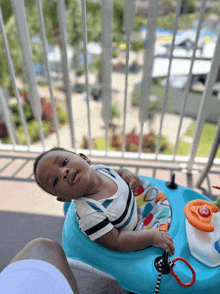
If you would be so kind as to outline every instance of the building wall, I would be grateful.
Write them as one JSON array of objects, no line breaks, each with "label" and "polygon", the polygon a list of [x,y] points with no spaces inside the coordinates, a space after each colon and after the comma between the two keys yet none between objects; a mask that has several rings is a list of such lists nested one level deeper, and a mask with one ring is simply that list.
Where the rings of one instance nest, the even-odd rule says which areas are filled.
[{"label": "building wall", "polygon": [[[201,104],[202,98],[202,94],[198,94],[191,92],[189,92],[188,101],[186,109],[185,115],[196,119]],[[212,122],[213,123],[217,123],[218,120],[220,116],[220,99],[217,98],[217,96],[212,96],[209,103],[207,111],[206,121]],[[176,113],[180,114],[183,102],[185,96],[185,92],[182,90],[175,88],[170,88],[170,90],[169,97],[173,104]]]}]

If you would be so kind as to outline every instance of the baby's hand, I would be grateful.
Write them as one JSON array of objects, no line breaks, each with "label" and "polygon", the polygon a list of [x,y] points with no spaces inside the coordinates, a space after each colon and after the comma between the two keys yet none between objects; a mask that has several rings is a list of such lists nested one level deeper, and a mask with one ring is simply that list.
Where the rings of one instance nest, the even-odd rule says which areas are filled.
[{"label": "baby's hand", "polygon": [[175,252],[175,250],[172,238],[171,237],[168,233],[164,231],[160,231],[156,229],[152,229],[151,231],[153,234],[154,239],[153,240],[153,246],[163,248],[164,250],[168,250],[169,255],[173,255]]},{"label": "baby's hand", "polygon": [[137,194],[139,190],[140,182],[139,177],[135,174],[126,169],[124,169],[122,174],[122,178],[126,181],[133,191],[134,195],[136,195]]}]

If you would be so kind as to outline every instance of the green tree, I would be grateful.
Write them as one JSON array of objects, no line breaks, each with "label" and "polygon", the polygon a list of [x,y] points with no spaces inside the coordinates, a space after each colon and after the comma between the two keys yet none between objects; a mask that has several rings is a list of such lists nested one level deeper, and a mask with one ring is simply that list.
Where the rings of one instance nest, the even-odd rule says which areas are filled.
[{"label": "green tree", "polygon": [[192,13],[196,11],[196,0],[182,0],[181,7],[181,14],[187,13],[186,14]]},{"label": "green tree", "polygon": [[7,22],[11,16],[12,14],[12,8],[10,2],[11,1],[5,0],[0,0],[0,6],[2,10],[2,12],[4,23],[8,23]]},{"label": "green tree", "polygon": [[[17,37],[17,33],[15,23],[15,19],[13,15],[11,15],[11,16],[6,25],[5,24],[5,29],[8,42],[11,56],[12,57],[15,74],[18,75],[21,73],[23,65],[22,64],[22,56],[19,45]],[[8,66],[6,58],[6,54],[4,50],[2,38],[1,34],[0,37],[0,84],[2,88],[8,88],[11,82],[10,74],[9,73]]]},{"label": "green tree", "polygon": [[124,34],[122,30],[123,26],[124,10],[124,4],[125,0],[114,0],[113,13],[113,41],[119,44],[120,43],[121,43]]},{"label": "green tree", "polygon": [[[88,2],[86,3],[87,19],[87,26],[88,32],[87,30],[88,41],[101,41],[101,27],[102,23],[101,16],[101,8],[100,3]],[[124,5],[124,0],[114,0],[113,3],[113,42],[120,44],[124,34],[122,30],[123,25]]]}]

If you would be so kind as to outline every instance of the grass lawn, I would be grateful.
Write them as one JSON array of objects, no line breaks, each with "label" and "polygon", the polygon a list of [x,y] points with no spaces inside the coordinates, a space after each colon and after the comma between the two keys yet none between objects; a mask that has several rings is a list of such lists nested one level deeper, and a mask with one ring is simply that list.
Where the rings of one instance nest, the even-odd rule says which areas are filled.
[{"label": "grass lawn", "polygon": [[[202,133],[199,145],[196,156],[199,157],[208,157],[211,149],[211,146],[213,142],[217,128],[215,124],[209,123],[205,123]],[[177,155],[189,155],[191,146],[191,144],[184,142],[180,140],[177,151]],[[185,136],[192,137],[194,136],[195,128],[196,128],[196,124],[197,123],[193,122],[185,134]],[[168,150],[165,154],[173,154],[174,147],[173,149]],[[220,158],[220,149],[219,147],[216,156],[216,158]]]},{"label": "grass lawn", "polygon": [[[158,103],[159,109],[162,110],[163,102],[165,94],[165,87],[158,85],[156,85],[152,84],[151,89],[151,95],[153,95],[157,97],[157,101]],[[137,85],[134,89],[134,90],[132,94],[132,105],[135,106],[139,106],[140,101],[141,85]],[[168,95],[168,97],[165,111],[168,113],[174,113],[176,112],[176,108],[175,108],[171,99],[170,98],[173,94],[171,90],[169,90]]]},{"label": "grass lawn", "polygon": [[[105,150],[106,146],[105,145],[105,137],[103,138],[96,138],[94,141],[94,146],[93,144],[94,149],[99,150]],[[111,146],[110,145],[109,143],[108,150],[111,151],[116,151],[116,148]]]},{"label": "grass lawn", "polygon": [[[212,143],[215,136],[216,131],[217,127],[216,124],[209,123],[205,123],[204,125],[196,157],[208,157],[210,152]],[[165,91],[165,87],[158,85],[152,85],[151,90],[151,94],[157,96],[160,110],[162,110],[162,106],[164,98]],[[177,150],[177,155],[181,155],[188,156],[190,153],[191,144],[180,140]],[[141,88],[141,84],[135,87],[132,98],[133,105],[139,105],[140,96]],[[167,103],[166,108],[166,113],[175,113],[175,108],[169,96],[173,94],[169,90]],[[184,135],[184,136],[193,137],[195,132],[196,124],[194,121],[192,124]],[[172,148],[162,153],[172,155],[175,148]],[[220,149],[219,147],[216,156],[218,158],[220,158]]]}]

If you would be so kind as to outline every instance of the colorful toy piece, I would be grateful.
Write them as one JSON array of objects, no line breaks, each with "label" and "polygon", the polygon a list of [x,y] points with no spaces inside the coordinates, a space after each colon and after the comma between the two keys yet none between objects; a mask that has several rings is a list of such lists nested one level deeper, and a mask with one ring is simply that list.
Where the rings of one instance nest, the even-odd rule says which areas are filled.
[{"label": "colorful toy piece", "polygon": [[212,232],[214,231],[214,227],[213,225],[209,223],[212,217],[213,212],[216,213],[220,210],[215,206],[215,205],[207,201],[198,199],[197,200],[191,201],[187,203],[184,209],[184,212],[187,219],[191,225],[200,230],[206,232]]}]

